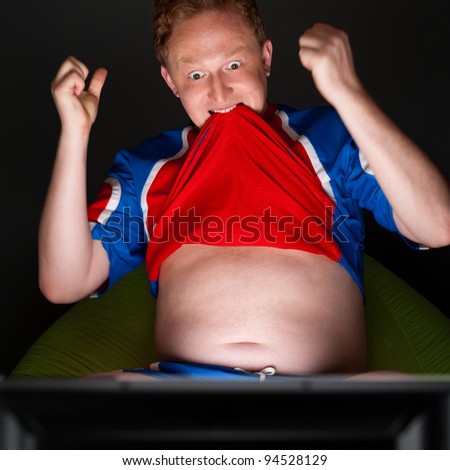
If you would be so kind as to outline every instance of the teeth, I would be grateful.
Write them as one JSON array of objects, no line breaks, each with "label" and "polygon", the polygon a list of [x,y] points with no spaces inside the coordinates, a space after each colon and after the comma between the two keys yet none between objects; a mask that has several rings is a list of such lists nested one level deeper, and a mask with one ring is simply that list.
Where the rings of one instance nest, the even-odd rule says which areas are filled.
[{"label": "teeth", "polygon": [[224,114],[229,112],[236,108],[236,105],[235,105],[231,107],[226,109],[218,110],[212,110],[212,113],[219,113]]}]

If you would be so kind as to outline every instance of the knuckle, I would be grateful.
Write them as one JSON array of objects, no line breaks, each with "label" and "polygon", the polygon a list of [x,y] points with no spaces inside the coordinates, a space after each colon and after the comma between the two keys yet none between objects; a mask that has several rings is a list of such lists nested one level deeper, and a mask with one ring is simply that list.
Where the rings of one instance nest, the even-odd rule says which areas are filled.
[{"label": "knuckle", "polygon": [[348,41],[348,33],[344,31],[340,30],[338,34],[339,35],[339,39],[341,43],[344,43]]},{"label": "knuckle", "polygon": [[75,64],[75,65],[79,63],[78,59],[72,55],[69,55],[67,58],[67,62],[72,63],[70,64]]},{"label": "knuckle", "polygon": [[337,47],[341,42],[341,35],[338,33],[340,32],[335,32],[331,34],[329,38],[329,44],[334,47]]}]

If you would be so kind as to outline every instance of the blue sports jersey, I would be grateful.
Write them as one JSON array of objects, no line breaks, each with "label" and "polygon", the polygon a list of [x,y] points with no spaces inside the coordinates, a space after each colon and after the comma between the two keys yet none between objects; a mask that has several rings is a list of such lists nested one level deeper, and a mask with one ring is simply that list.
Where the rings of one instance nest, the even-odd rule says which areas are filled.
[{"label": "blue sports jersey", "polygon": [[[330,107],[317,107],[301,110],[297,110],[287,106],[270,104],[262,119],[299,155],[308,160],[308,164],[317,177],[324,192],[333,203],[332,237],[340,249],[339,263],[346,269],[363,292],[363,272],[364,226],[362,208],[372,211],[377,221],[388,230],[398,232],[392,213],[392,209],[370,168],[335,110]],[[93,238],[101,241],[108,254],[111,266],[108,285],[102,287],[97,295],[113,285],[118,279],[144,262],[155,223],[161,215],[161,209],[200,131],[190,124],[184,128],[168,131],[147,140],[135,148],[122,150],[118,153],[95,202],[89,206],[88,211]],[[153,294],[157,295],[157,277],[151,281]],[[148,272],[153,266],[147,266]]]}]

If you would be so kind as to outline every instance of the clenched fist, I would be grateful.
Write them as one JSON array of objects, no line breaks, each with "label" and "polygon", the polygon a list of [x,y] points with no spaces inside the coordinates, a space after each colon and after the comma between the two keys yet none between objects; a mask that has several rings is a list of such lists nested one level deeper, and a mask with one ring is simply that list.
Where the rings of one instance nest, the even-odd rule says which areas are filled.
[{"label": "clenched fist", "polygon": [[316,87],[321,94],[329,103],[333,104],[340,94],[348,92],[358,92],[362,86],[355,72],[352,53],[347,33],[333,26],[322,23],[317,23],[311,28],[306,30],[299,40],[300,50],[299,54],[300,60],[304,67],[312,73],[313,79]]},{"label": "clenched fist", "polygon": [[89,74],[88,67],[74,57],[68,57],[61,66],[51,86],[52,94],[60,117],[62,128],[68,130],[85,132],[89,132],[92,125],[96,119],[101,91],[105,82],[107,74],[106,69],[102,68],[97,69],[92,76],[88,87],[86,89],[86,81]]}]

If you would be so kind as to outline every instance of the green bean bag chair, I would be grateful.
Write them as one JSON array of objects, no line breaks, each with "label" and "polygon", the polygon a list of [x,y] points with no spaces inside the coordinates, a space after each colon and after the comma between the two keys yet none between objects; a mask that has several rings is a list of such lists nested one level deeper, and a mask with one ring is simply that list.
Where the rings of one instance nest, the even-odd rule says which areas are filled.
[{"label": "green bean bag chair", "polygon": [[[96,372],[128,368],[137,368],[158,359],[152,339],[155,313],[155,301],[149,291],[149,285],[143,265],[123,278],[108,292],[100,298],[82,300],[72,307],[36,341],[12,372],[9,378],[69,378]],[[410,286],[370,256],[365,255],[366,320],[367,340],[367,370],[393,370],[416,374],[450,374],[450,320],[440,311]]]}]

